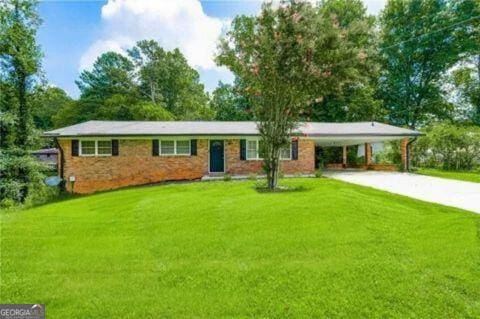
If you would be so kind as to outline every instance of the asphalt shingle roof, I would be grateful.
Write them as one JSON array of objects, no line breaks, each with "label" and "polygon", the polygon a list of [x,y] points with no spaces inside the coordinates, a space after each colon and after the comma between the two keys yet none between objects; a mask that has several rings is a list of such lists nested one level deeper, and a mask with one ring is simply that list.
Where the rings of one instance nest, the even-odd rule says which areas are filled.
[{"label": "asphalt shingle roof", "polygon": [[[255,122],[236,122],[214,121],[140,121],[89,121],[86,122],[50,131],[44,133],[44,136],[66,137],[85,136],[145,136],[168,135],[222,135],[226,136],[245,135],[258,135],[257,126]],[[417,136],[422,134],[418,131],[402,128],[377,122],[328,123],[316,122],[307,122],[301,124],[294,133],[309,136],[367,136],[371,135],[378,136]]]}]

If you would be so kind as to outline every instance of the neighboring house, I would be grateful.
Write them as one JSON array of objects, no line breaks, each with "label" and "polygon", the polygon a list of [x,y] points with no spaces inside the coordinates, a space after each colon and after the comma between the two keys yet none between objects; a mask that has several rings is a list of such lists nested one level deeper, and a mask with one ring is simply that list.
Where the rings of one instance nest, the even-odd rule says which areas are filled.
[{"label": "neighboring house", "polygon": [[31,152],[31,154],[39,160],[43,162],[47,165],[49,169],[53,171],[54,169],[56,172],[58,165],[58,150],[55,148],[50,148],[46,149],[42,149]]},{"label": "neighboring house", "polygon": [[[87,193],[133,185],[137,185],[175,180],[192,180],[211,175],[217,176],[226,173],[234,175],[262,174],[262,162],[259,150],[261,141],[255,122],[208,122],[204,121],[192,122],[94,121],[91,121],[47,132],[43,135],[57,139],[60,153],[60,176],[66,180],[67,190],[79,193]],[[376,169],[371,163],[371,150],[370,143],[402,139],[402,156],[406,168],[408,153],[408,139],[422,134],[418,132],[375,122],[341,123],[308,123],[301,124],[292,135],[290,145],[282,151],[282,160],[281,167],[284,174],[312,174],[315,170],[315,156],[317,147],[343,146],[346,155],[346,146],[364,144],[367,152],[365,168]],[[347,164],[345,154],[343,166]]]}]

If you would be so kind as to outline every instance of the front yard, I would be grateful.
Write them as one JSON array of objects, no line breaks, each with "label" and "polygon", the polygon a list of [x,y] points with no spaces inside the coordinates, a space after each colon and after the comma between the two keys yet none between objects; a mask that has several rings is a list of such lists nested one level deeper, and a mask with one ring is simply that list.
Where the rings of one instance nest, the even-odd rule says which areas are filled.
[{"label": "front yard", "polygon": [[217,182],[182,184],[135,188],[66,200],[24,211],[1,214],[1,282],[0,299],[2,303],[45,303],[48,318],[275,317],[303,318],[308,317],[422,317],[480,317],[480,216],[474,214],[329,179],[295,179],[283,183],[306,186],[304,191],[273,194],[255,192],[252,182]]}]

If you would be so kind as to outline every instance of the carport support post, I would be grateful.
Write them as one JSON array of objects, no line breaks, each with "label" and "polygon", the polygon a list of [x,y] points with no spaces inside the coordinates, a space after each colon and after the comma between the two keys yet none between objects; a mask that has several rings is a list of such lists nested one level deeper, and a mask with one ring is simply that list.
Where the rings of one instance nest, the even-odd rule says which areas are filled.
[{"label": "carport support post", "polygon": [[403,171],[408,171],[409,169],[409,160],[408,147],[409,139],[407,138],[403,138],[401,141],[400,145],[401,151],[401,155],[402,167]]},{"label": "carport support post", "polygon": [[366,165],[370,165],[371,163],[372,152],[372,148],[370,143],[365,143],[365,163]]},{"label": "carport support post", "polygon": [[341,148],[343,148],[343,155],[342,160],[343,158],[342,164],[343,168],[347,168],[347,146],[345,145]]}]

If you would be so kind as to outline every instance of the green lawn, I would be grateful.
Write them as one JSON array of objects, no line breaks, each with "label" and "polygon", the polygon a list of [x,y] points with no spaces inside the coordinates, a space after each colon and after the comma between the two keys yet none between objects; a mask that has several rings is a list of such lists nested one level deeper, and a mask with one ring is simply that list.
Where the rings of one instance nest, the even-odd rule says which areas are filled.
[{"label": "green lawn", "polygon": [[432,176],[445,178],[459,180],[464,181],[475,182],[480,183],[480,172],[468,171],[450,171],[438,169],[421,168],[416,172],[420,174]]},{"label": "green lawn", "polygon": [[0,299],[2,303],[46,303],[47,318],[211,318],[220,317],[305,318],[309,317],[386,318],[427,318],[480,317],[480,216],[460,210],[427,203],[330,179],[294,179],[283,183],[306,186],[306,191],[283,193],[256,193],[253,182],[210,182],[134,188],[72,199],[22,211],[1,214],[1,282]]}]

